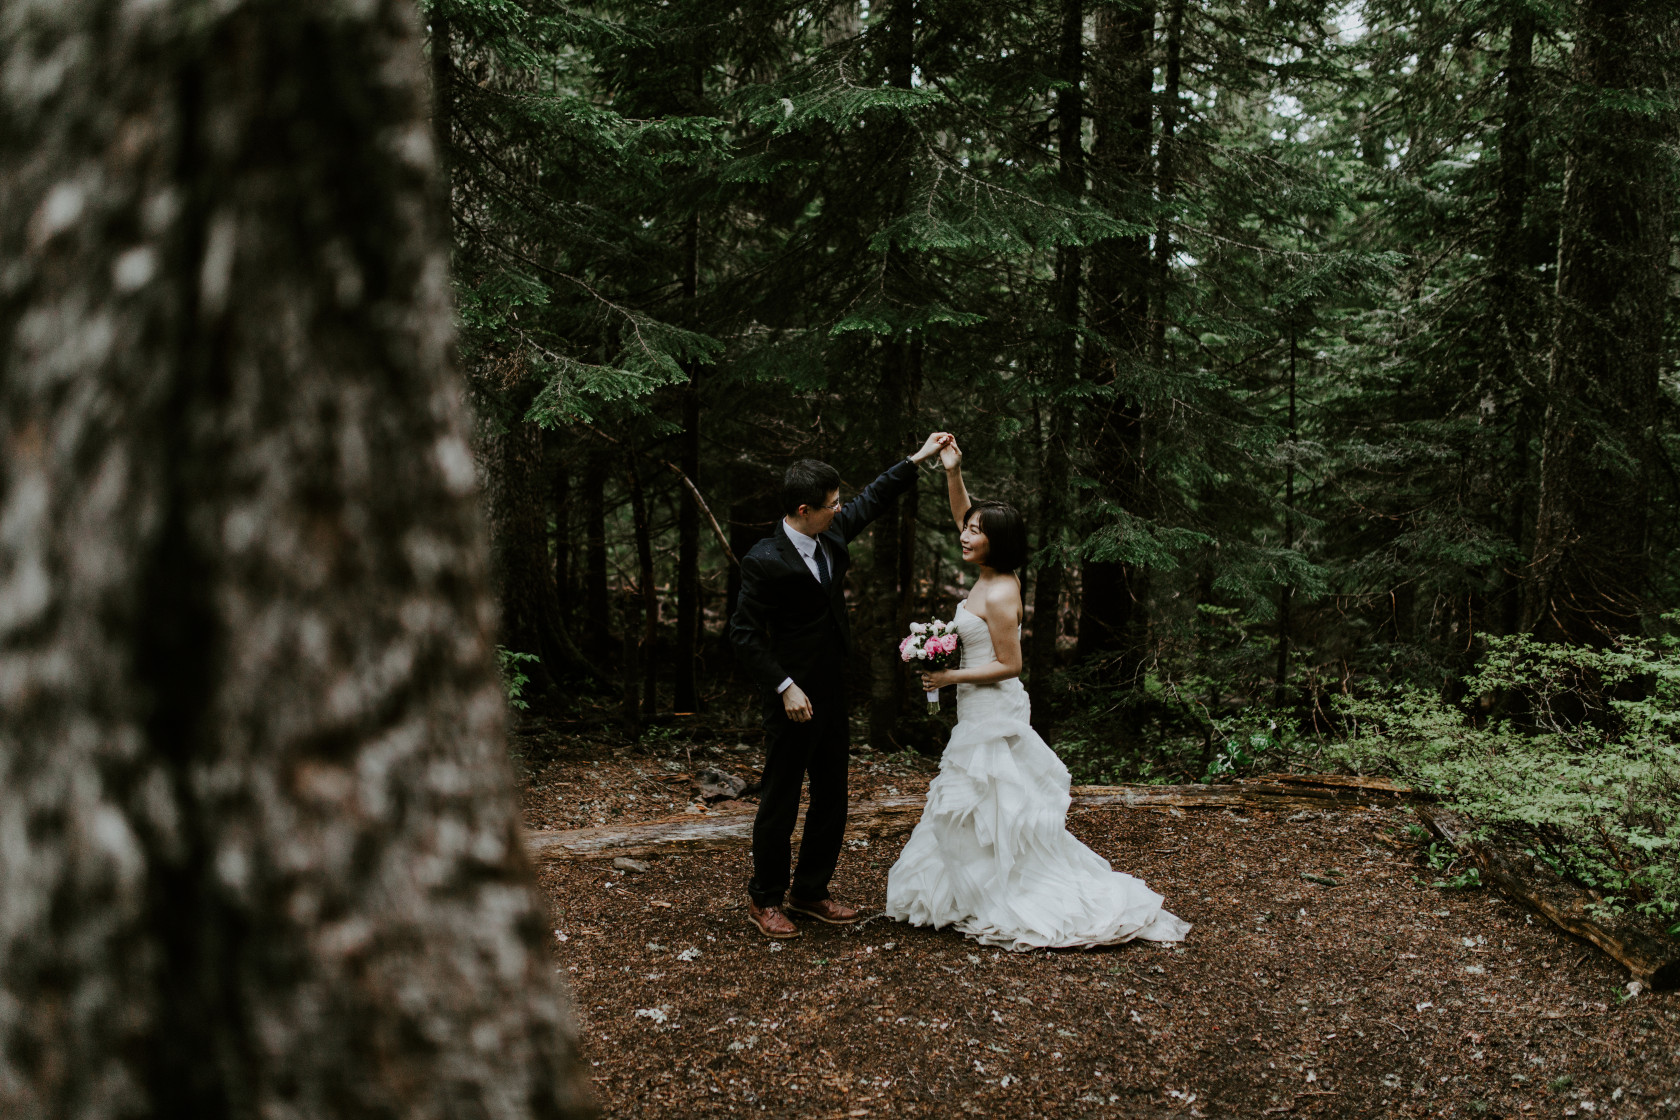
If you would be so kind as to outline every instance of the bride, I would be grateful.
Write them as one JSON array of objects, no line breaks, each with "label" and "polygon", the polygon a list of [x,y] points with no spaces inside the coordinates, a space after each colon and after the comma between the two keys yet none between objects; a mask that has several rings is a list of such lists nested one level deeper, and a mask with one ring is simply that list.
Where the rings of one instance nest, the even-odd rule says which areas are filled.
[{"label": "bride", "polygon": [[1026,533],[1020,514],[1002,502],[970,501],[960,473],[961,452],[954,439],[942,452],[952,513],[960,528],[963,559],[979,566],[979,577],[953,618],[961,639],[960,668],[923,674],[927,690],[956,683],[958,717],[920,820],[888,878],[886,915],[916,925],[955,928],[981,943],[1014,950],[1100,946],[1136,939],[1170,942],[1183,940],[1191,926],[1161,908],[1163,899],[1137,878],[1118,872],[1066,830],[1070,772],[1029,725],[1030,701],[1020,681],[1022,596],[1015,570],[1026,560]]}]

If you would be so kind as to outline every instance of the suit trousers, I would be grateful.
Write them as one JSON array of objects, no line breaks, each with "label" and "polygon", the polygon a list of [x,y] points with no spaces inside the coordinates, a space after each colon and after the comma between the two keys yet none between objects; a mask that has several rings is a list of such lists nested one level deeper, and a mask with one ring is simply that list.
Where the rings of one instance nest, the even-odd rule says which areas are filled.
[{"label": "suit trousers", "polygon": [[821,689],[805,688],[814,710],[811,721],[796,724],[785,715],[778,696],[774,708],[766,711],[766,760],[761,793],[753,833],[753,876],[747,888],[757,906],[780,905],[790,888],[790,849],[803,783],[809,778],[809,801],[797,864],[792,873],[791,892],[796,900],[814,902],[829,898],[828,887],[839,858],[848,811],[849,732],[845,682],[841,680]]}]

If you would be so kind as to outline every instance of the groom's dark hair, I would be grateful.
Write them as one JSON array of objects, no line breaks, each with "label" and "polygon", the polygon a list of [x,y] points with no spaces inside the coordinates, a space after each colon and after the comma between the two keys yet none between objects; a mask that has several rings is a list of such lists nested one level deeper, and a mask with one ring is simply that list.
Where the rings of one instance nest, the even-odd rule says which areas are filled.
[{"label": "groom's dark hair", "polygon": [[838,490],[841,482],[838,472],[829,464],[813,459],[801,459],[792,464],[785,473],[781,493],[782,508],[786,515],[796,516],[801,505],[818,508],[825,504],[830,493]]},{"label": "groom's dark hair", "polygon": [[990,500],[973,501],[963,518],[963,525],[968,525],[971,517],[978,516],[978,527],[987,539],[987,554],[984,564],[1001,573],[1012,573],[1026,563],[1029,550],[1028,539],[1023,516],[1012,507],[1002,502]]}]

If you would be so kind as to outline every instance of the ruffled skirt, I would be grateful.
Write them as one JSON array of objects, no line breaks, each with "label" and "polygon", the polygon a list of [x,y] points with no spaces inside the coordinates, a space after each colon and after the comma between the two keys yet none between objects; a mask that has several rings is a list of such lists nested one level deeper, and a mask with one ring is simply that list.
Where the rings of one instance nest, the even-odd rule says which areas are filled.
[{"label": "ruffled skirt", "polygon": [[1065,830],[1071,780],[1067,769],[1030,726],[1028,697],[1017,679],[990,686],[959,686],[958,721],[929,790],[924,813],[888,877],[886,914],[911,925],[951,927],[984,944],[1014,950],[1100,946],[1137,939],[1165,942],[1183,941],[1191,925],[1162,909],[1163,899],[1139,879],[1120,872]]}]

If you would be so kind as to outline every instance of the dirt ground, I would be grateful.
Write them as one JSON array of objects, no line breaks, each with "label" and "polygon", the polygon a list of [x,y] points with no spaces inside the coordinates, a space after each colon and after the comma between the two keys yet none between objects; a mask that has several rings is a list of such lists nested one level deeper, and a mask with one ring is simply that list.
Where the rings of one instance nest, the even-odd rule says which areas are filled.
[{"label": "dirt ground", "polygon": [[[1486,890],[1442,891],[1407,837],[1405,810],[1289,814],[1105,809],[1074,812],[1068,826],[1117,868],[1142,877],[1196,927],[1182,948],[1137,944],[1089,952],[1005,953],[881,918],[841,929],[806,921],[800,940],[768,943],[745,920],[746,851],[666,854],[645,873],[614,871],[607,862],[546,864],[539,871],[554,908],[557,961],[571,981],[584,1048],[604,1116],[645,1118],[740,1115],[823,1117],[1403,1116],[1680,1117],[1680,994],[1630,993],[1621,967]],[[622,750],[583,738],[523,769],[526,821],[532,828],[568,828],[698,812],[689,773],[712,764],[750,778],[757,770],[753,748],[726,735],[698,748],[657,741]],[[878,908],[901,836],[849,838],[834,888],[838,898]],[[935,765],[917,757],[862,754],[853,759],[853,798],[923,790]]]}]

